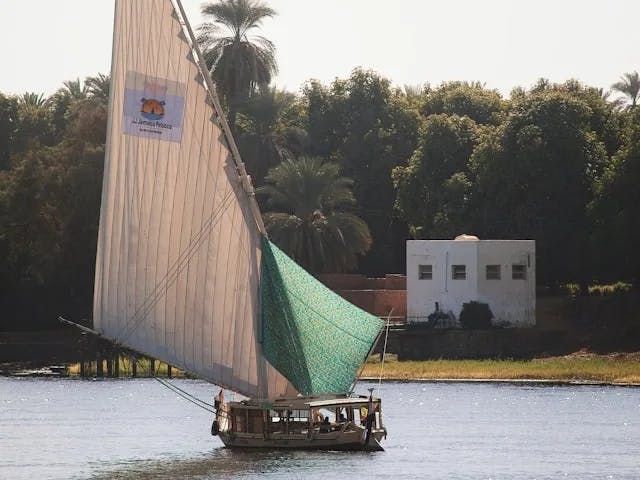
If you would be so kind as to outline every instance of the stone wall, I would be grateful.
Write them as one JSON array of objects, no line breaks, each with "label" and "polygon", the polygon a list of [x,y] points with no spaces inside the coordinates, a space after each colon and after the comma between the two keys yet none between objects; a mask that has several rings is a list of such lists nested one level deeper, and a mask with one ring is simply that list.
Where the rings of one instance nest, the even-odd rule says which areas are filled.
[{"label": "stone wall", "polygon": [[[624,294],[605,296],[570,297],[564,296],[538,296],[536,313],[537,319],[535,328],[509,328],[484,330],[440,329],[407,326],[390,329],[387,352],[397,354],[400,360],[500,358],[523,359],[553,355],[563,355],[582,349],[603,353],[622,351],[640,351],[640,295],[637,291]],[[383,345],[379,342],[376,352],[380,351]]]},{"label": "stone wall", "polygon": [[[518,328],[483,330],[442,329],[408,329],[390,331],[387,348],[387,352],[397,354],[399,360],[452,359],[515,358],[519,359],[540,356],[565,354],[578,349],[578,344],[572,341],[567,331],[559,331]],[[377,353],[383,346],[377,345]]]},{"label": "stone wall", "polygon": [[385,319],[390,318],[391,323],[397,324],[406,322],[406,294],[406,276],[398,274],[388,274],[383,278],[371,278],[358,274],[325,274],[318,277],[321,282],[344,298],[367,312]]},{"label": "stone wall", "polygon": [[347,300],[363,309],[364,310],[377,316],[384,317],[388,316],[391,312],[392,317],[406,318],[406,290],[338,290],[337,293]]},{"label": "stone wall", "polygon": [[329,288],[335,291],[348,290],[406,290],[406,276],[401,274],[388,274],[383,278],[369,278],[364,275],[358,274],[321,274],[317,278]]}]

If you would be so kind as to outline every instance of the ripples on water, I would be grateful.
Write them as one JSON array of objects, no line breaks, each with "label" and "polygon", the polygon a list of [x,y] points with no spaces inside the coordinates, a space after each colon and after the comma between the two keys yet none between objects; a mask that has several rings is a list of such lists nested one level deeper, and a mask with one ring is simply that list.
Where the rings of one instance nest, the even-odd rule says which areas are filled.
[{"label": "ripples on water", "polygon": [[[238,451],[223,449],[219,440],[209,435],[211,416],[150,379],[97,381],[0,378],[0,479],[196,479],[239,478],[246,479],[279,478],[331,479],[345,477],[452,479],[457,480],[640,479],[640,388],[573,386],[519,386],[504,384],[473,384],[391,383],[382,385],[384,420],[390,432],[382,453],[318,452]],[[201,398],[211,400],[217,389],[201,381],[176,380],[177,385]],[[359,389],[364,393],[369,385],[361,384]]]}]

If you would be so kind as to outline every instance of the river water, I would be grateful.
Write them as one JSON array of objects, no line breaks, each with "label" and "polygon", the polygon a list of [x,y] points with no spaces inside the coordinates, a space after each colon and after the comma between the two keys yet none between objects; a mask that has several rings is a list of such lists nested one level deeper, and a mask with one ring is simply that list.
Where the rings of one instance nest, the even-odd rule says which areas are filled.
[{"label": "river water", "polygon": [[[464,383],[382,383],[383,413],[389,436],[383,444],[386,452],[366,453],[323,452],[235,451],[223,448],[218,438],[210,436],[211,414],[192,405],[152,379],[131,379],[91,381],[74,379],[0,378],[0,479],[199,479],[235,478],[246,479],[328,479],[352,477],[375,478],[478,480],[519,479],[640,479],[640,389],[619,387],[555,386]],[[217,389],[206,383],[193,380],[173,380],[176,385],[210,402]],[[360,383],[362,393],[375,384]]]}]

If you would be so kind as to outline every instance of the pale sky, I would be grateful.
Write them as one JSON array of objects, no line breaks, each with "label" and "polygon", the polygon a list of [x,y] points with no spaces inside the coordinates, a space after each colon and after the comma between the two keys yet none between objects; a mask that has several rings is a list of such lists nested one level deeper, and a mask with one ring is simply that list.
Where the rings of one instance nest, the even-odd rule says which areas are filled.
[{"label": "pale sky", "polygon": [[[292,91],[298,91],[304,82],[312,78],[328,83],[337,77],[345,79],[356,66],[374,69],[398,85],[428,83],[435,85],[448,80],[480,81],[506,95],[515,86],[529,87],[541,76],[555,82],[575,78],[591,85],[608,89],[622,73],[640,69],[637,23],[640,18],[640,0],[447,0],[269,0],[268,4],[278,12],[278,16],[265,22],[261,33],[276,44],[280,71],[275,84]],[[0,0],[0,92],[10,94],[31,91],[51,94],[67,80],[110,72],[114,0]],[[182,0],[194,29],[203,21],[199,11],[203,0]]]}]

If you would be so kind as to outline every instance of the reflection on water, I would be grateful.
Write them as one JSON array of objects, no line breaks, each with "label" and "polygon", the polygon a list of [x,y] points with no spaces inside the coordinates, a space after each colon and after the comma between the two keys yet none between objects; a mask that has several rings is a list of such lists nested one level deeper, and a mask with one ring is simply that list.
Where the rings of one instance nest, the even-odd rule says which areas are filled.
[{"label": "reflection on water", "polygon": [[[382,385],[384,419],[390,435],[383,444],[386,452],[333,452],[241,451],[225,449],[217,437],[210,437],[211,416],[150,379],[106,380],[98,381],[0,378],[0,479],[167,479],[202,480],[225,478],[257,479],[286,478],[322,479],[361,476],[380,478],[477,480],[594,479],[637,480],[640,476],[640,392],[639,388],[540,386],[476,384],[391,383]],[[207,383],[192,380],[175,380],[180,387],[207,401],[218,391]]]},{"label": "reflection on water", "polygon": [[354,459],[361,461],[376,453],[358,452],[305,452],[232,450],[220,446],[209,453],[194,458],[152,461],[139,461],[125,462],[115,467],[109,467],[91,477],[94,480],[132,480],[136,479],[147,480],[186,478],[193,479],[226,478],[258,478],[290,472],[295,478],[327,478],[327,464],[342,465]]}]

